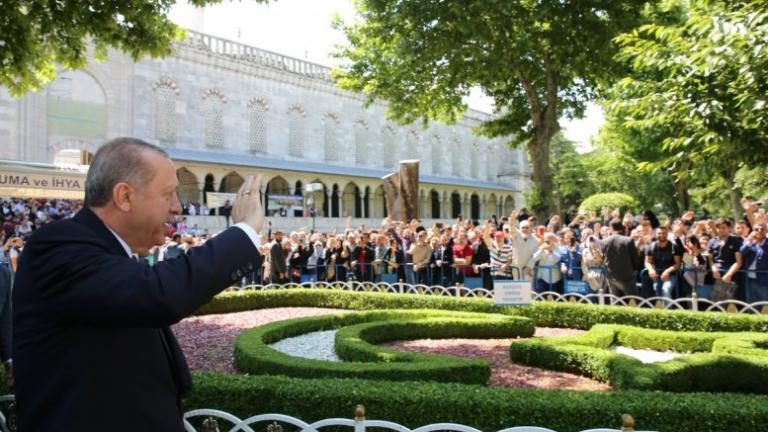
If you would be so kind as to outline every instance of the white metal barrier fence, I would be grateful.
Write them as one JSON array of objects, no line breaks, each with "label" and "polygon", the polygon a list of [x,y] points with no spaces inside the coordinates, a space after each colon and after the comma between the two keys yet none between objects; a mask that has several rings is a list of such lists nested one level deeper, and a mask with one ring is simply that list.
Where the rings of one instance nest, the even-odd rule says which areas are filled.
[{"label": "white metal barrier fence", "polygon": [[[253,416],[246,419],[241,419],[236,416],[222,411],[210,409],[198,409],[187,412],[184,417],[184,426],[188,432],[220,432],[224,430],[231,432],[253,432],[266,429],[267,432],[283,432],[284,425],[289,425],[292,430],[298,430],[302,432],[317,432],[320,428],[336,426],[349,427],[355,432],[364,432],[370,428],[383,429],[400,432],[423,432],[444,431],[467,432],[483,432],[478,429],[457,423],[441,423],[431,424],[412,429],[396,423],[382,420],[367,420],[365,416],[365,409],[362,405],[358,405],[355,411],[355,419],[331,418],[309,423],[291,416],[280,414],[266,414]],[[635,422],[631,415],[626,414],[621,417],[622,424],[620,429],[604,428],[587,429],[581,432],[634,432]],[[499,430],[498,432],[557,432],[551,429],[534,426],[518,426]],[[195,428],[190,421],[196,419],[200,428]],[[227,423],[226,429],[220,429],[219,423]],[[266,428],[262,427],[256,428],[257,424],[266,424]]]},{"label": "white metal barrier fence", "polygon": [[[539,293],[534,293],[533,301],[550,301],[613,306],[642,307],[675,310],[691,310],[696,311],[768,314],[768,301],[749,303],[738,300],[714,301],[698,297],[695,292],[691,297],[673,299],[665,297],[617,296],[605,292],[601,289],[596,293],[585,294],[573,293],[562,294],[551,291]],[[430,286],[418,284],[375,282],[348,281],[344,282],[318,282],[310,281],[299,284],[294,283],[261,285],[248,285],[241,287],[230,287],[234,290],[283,290],[295,288],[324,289],[330,289],[357,292],[373,292],[428,295],[493,299],[493,292],[483,288],[469,288],[459,285],[448,287],[437,285]]]}]

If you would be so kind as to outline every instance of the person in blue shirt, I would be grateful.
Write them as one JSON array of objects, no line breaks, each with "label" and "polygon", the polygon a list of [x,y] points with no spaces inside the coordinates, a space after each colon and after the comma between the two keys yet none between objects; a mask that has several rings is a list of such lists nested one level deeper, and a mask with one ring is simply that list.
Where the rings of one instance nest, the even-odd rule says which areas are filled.
[{"label": "person in blue shirt", "polygon": [[752,232],[748,237],[740,249],[743,261],[743,268],[747,274],[747,285],[746,300],[749,302],[768,301],[768,241],[766,241],[766,233],[767,227],[765,223],[760,223],[755,225]]}]

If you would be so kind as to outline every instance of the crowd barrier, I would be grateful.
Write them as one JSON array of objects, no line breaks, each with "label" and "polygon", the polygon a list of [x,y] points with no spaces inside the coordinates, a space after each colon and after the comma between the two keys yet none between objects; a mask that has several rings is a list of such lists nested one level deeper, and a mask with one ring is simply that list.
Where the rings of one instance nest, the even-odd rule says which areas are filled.
[{"label": "crowd barrier", "polygon": [[[424,278],[420,280],[417,272],[413,272],[411,264],[404,264],[400,273],[384,272],[376,274],[368,264],[351,269],[346,268],[340,275],[335,268],[333,278],[323,277],[330,267],[298,268],[295,276],[285,281],[263,281],[258,273],[245,276],[240,284],[231,288],[235,290],[249,289],[262,290],[298,287],[373,292],[433,295],[460,297],[493,298],[493,279],[531,281],[534,301],[551,301],[652,308],[755,313],[768,313],[768,300],[756,300],[752,289],[756,288],[747,281],[742,290],[734,292],[732,297],[713,297],[714,285],[695,284],[683,290],[681,282],[671,296],[657,295],[645,269],[636,275],[637,295],[616,296],[609,292],[605,276],[606,269],[600,266],[590,267],[585,275],[582,268],[562,272],[560,266],[538,266],[532,269],[532,278],[524,278],[524,272],[517,268],[511,268],[504,276],[492,277],[489,268],[478,268],[479,274],[464,275],[464,271],[474,271],[476,266],[464,266],[452,267],[447,277],[452,283],[448,284],[436,276],[444,276],[428,268],[423,271]],[[683,269],[673,276],[682,279],[687,272],[694,273],[696,269]],[[587,274],[600,280],[591,284],[586,279]],[[749,269],[739,272],[749,279]],[[559,278],[558,282],[543,284],[539,280],[552,281]]]},{"label": "crowd barrier", "polygon": [[[364,405],[356,405],[353,419],[335,418],[324,419],[309,423],[295,417],[283,414],[261,414],[242,419],[232,414],[217,409],[196,409],[184,413],[183,424],[186,432],[217,432],[221,430],[252,432],[263,430],[270,432],[283,432],[284,430],[306,432],[318,432],[322,427],[330,430],[341,430],[348,428],[354,432],[365,432],[370,429],[403,432],[424,432],[443,431],[466,432],[482,432],[478,429],[457,423],[440,423],[427,425],[412,429],[393,422],[381,420],[370,420],[366,418],[366,411]],[[0,396],[0,432],[14,432],[18,430],[14,406],[15,398],[13,394]],[[625,414],[621,416],[621,425],[619,429],[602,428],[585,430],[580,432],[635,432],[635,420],[631,415]],[[518,426],[500,430],[497,432],[557,432],[551,429],[534,426]]]}]

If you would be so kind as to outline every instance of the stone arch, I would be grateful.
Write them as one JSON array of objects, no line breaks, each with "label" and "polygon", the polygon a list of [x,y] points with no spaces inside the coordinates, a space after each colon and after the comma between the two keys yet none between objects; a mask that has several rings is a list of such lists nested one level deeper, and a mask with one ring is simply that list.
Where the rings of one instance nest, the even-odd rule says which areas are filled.
[{"label": "stone arch", "polygon": [[477,193],[473,193],[470,197],[470,218],[474,220],[480,220],[480,198]]},{"label": "stone arch", "polygon": [[232,193],[236,193],[244,182],[244,179],[241,175],[234,171],[232,171],[222,178],[219,188],[219,192]]},{"label": "stone arch", "polygon": [[322,184],[322,190],[313,192],[306,192],[307,202],[307,208],[311,208],[314,207],[316,211],[316,215],[320,217],[330,217],[329,207],[330,201],[327,197],[327,187],[324,182],[317,178],[307,184]]},{"label": "stone arch", "polygon": [[343,217],[352,216],[356,218],[361,218],[362,214],[361,189],[355,182],[351,181],[344,187],[342,199],[343,207]]},{"label": "stone arch", "polygon": [[214,192],[215,190],[215,179],[213,174],[211,173],[207,173],[204,178],[203,197],[203,202],[207,204],[207,197],[206,192]]},{"label": "stone arch", "polygon": [[485,208],[485,213],[483,217],[487,219],[493,215],[497,215],[498,207],[498,200],[497,196],[492,192],[487,198]]},{"label": "stone arch", "polygon": [[307,116],[303,106],[299,104],[294,104],[287,110],[288,118],[288,152],[290,156],[297,157],[304,157],[304,147],[305,131],[304,118]]},{"label": "stone arch", "polygon": [[503,208],[503,215],[509,215],[513,211],[515,207],[515,203],[513,195],[509,195],[505,198]]},{"label": "stone arch", "polygon": [[[53,147],[49,157],[53,160],[55,154],[62,150],[74,148],[64,146],[74,142],[78,143],[77,151],[86,147],[89,151],[95,151],[106,139],[108,127],[108,108],[107,101],[112,100],[101,80],[89,70],[74,70],[70,71],[62,71],[56,79],[48,87],[46,91],[46,115],[48,139],[48,146]],[[81,143],[88,143],[84,147]]]},{"label": "stone arch", "polygon": [[339,137],[339,133],[338,132],[340,123],[340,119],[338,114],[334,112],[328,112],[323,115],[324,133],[324,153],[326,161],[333,161],[337,162],[341,160]]},{"label": "stone arch", "polygon": [[379,150],[383,156],[382,163],[385,169],[394,169],[397,164],[397,159],[401,156],[399,146],[397,145],[395,128],[391,125],[385,125],[382,129],[382,146]]},{"label": "stone arch", "polygon": [[369,148],[370,146],[368,133],[369,129],[368,123],[362,119],[354,121],[354,147],[355,145],[354,153],[355,163],[359,165],[364,165],[368,163],[369,159]]},{"label": "stone arch", "polygon": [[249,127],[248,132],[248,150],[253,153],[264,154],[268,153],[267,144],[267,114],[269,110],[269,105],[267,100],[259,95],[250,99],[247,104],[248,118]]},{"label": "stone arch", "polygon": [[441,204],[440,195],[438,191],[434,189],[429,190],[430,202],[430,217],[434,219],[439,219],[441,216]]},{"label": "stone arch", "polygon": [[373,207],[372,212],[372,218],[383,218],[387,216],[386,201],[386,197],[383,188],[380,184],[375,190],[373,195],[372,204]]},{"label": "stone arch", "polygon": [[267,215],[272,215],[280,209],[276,208],[270,208],[269,201],[269,195],[292,195],[291,187],[287,180],[281,176],[278,175],[269,180],[266,186],[264,197],[264,208]]},{"label": "stone arch", "polygon": [[454,219],[458,218],[462,214],[461,195],[457,191],[453,191],[450,196],[451,204],[451,218]]},{"label": "stone arch", "polygon": [[295,183],[294,188],[294,195],[303,195],[303,184],[301,180],[297,180]]},{"label": "stone arch", "polygon": [[432,134],[430,138],[430,148],[431,152],[430,156],[431,166],[431,171],[433,175],[438,176],[443,174],[443,154],[442,141],[441,137],[437,134]]},{"label": "stone arch", "polygon": [[224,133],[224,125],[225,109],[227,102],[226,96],[217,88],[210,88],[203,91],[202,99],[204,112],[204,126],[205,146],[211,148],[222,148],[225,146]]},{"label": "stone arch", "polygon": [[199,198],[200,191],[197,176],[185,167],[177,168],[177,176],[179,184],[178,191],[178,195],[179,199],[182,203],[197,202]]},{"label": "stone arch", "polygon": [[332,187],[331,198],[331,217],[340,217],[340,193],[338,184],[334,183]]}]

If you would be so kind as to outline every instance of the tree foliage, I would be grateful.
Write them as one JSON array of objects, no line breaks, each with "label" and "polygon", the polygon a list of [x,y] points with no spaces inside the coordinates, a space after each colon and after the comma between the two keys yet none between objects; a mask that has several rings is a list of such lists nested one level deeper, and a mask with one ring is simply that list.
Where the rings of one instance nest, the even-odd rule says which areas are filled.
[{"label": "tree foliage", "polygon": [[359,21],[348,25],[338,22],[337,26],[346,33],[349,44],[341,48],[337,55],[350,60],[335,73],[339,86],[366,93],[370,102],[380,98],[389,102],[389,117],[400,122],[439,120],[448,122],[455,121],[466,109],[463,100],[473,87],[479,87],[495,101],[496,118],[483,124],[479,132],[489,136],[506,136],[513,145],[525,144],[533,162],[533,179],[538,213],[548,212],[552,204],[552,176],[549,170],[550,142],[559,129],[558,118],[582,116],[585,102],[593,98],[598,85],[609,81],[617,70],[613,57],[617,48],[612,41],[616,35],[634,28],[643,15],[644,0],[618,0],[609,2],[594,0],[539,1],[533,0],[479,0],[470,2],[455,0],[357,0]]},{"label": "tree foliage", "polygon": [[[175,0],[116,0],[96,2],[21,0],[2,1],[2,13],[0,17],[0,85],[9,88],[11,94],[19,96],[29,91],[38,90],[55,77],[57,68],[76,69],[84,67],[87,63],[88,45],[92,44],[96,59],[106,59],[108,48],[113,47],[122,50],[136,60],[148,55],[159,57],[171,54],[171,42],[184,36],[183,30],[170,21],[167,16]],[[189,0],[196,6],[218,3],[222,0]]]},{"label": "tree foliage", "polygon": [[739,212],[738,194],[734,180],[737,171],[744,165],[753,166],[768,163],[768,96],[768,0],[737,1],[693,0],[690,5],[687,20],[681,24],[647,24],[616,39],[622,48],[619,57],[630,66],[632,73],[616,85],[608,108],[629,128],[662,136],[659,159],[646,161],[652,169],[668,169],[680,179],[718,176],[725,180],[734,212]]},{"label": "tree foliage", "polygon": [[617,208],[621,211],[632,210],[636,210],[638,207],[638,202],[631,196],[625,193],[611,192],[606,193],[599,193],[588,197],[580,204],[579,210],[585,212],[591,212],[589,211],[599,212],[604,208],[612,209]]}]

